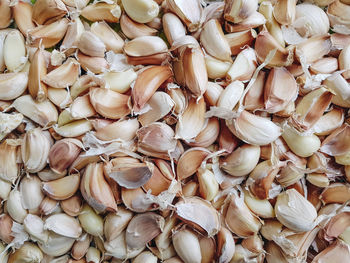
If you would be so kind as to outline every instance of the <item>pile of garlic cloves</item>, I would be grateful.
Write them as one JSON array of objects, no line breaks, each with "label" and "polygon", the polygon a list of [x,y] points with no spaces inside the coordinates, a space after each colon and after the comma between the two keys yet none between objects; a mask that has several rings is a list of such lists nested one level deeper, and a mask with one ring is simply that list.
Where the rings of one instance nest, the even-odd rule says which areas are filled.
[{"label": "pile of garlic cloves", "polygon": [[215,1],[193,0],[58,0],[0,0],[0,263],[116,263],[120,262],[141,263],[211,263],[299,263],[306,262],[319,263],[350,262],[350,0],[315,0],[311,1],[281,0],[235,0]]}]

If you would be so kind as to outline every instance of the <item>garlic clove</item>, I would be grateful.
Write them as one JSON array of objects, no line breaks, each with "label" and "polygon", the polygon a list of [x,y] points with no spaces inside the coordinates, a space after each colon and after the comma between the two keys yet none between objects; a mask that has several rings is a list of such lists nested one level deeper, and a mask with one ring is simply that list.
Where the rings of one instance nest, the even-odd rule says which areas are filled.
[{"label": "garlic clove", "polygon": [[197,235],[192,231],[185,229],[180,229],[173,234],[172,239],[173,244],[176,251],[178,255],[183,261],[180,262],[186,262],[200,263],[202,259],[200,244]]},{"label": "garlic clove", "polygon": [[243,94],[244,88],[244,84],[240,81],[236,80],[236,81],[231,82],[221,93],[217,101],[216,106],[230,110],[233,110],[239,101],[241,97]]},{"label": "garlic clove", "polygon": [[92,32],[90,31],[84,31],[81,35],[78,44],[78,49],[83,53],[86,55],[93,57],[102,57],[102,59],[105,55],[106,47],[102,40]]},{"label": "garlic clove", "polygon": [[168,12],[163,15],[162,19],[163,29],[167,39],[170,45],[171,45],[177,40],[186,35],[186,29],[184,25],[183,25],[181,21],[175,14]]},{"label": "garlic clove", "polygon": [[43,182],[42,184],[42,188],[45,193],[46,194],[51,198],[55,200],[63,200],[67,199],[71,197],[75,194],[79,187],[80,179],[80,175],[78,174],[73,174],[59,179],[47,182]]},{"label": "garlic clove", "polygon": [[74,100],[70,106],[69,110],[70,114],[70,118],[75,119],[83,119],[91,117],[97,114],[90,102],[89,96],[90,95],[86,94],[85,95],[78,97]]},{"label": "garlic clove", "polygon": [[323,140],[320,150],[322,152],[332,156],[336,156],[345,154],[349,152],[350,150],[349,140],[348,138],[350,135],[350,126],[346,123],[343,124],[343,125],[335,130]]},{"label": "garlic clove", "polygon": [[237,56],[232,65],[228,71],[226,77],[229,81],[239,80],[242,81],[248,81],[252,76],[256,68],[257,63],[255,51],[251,48],[247,48],[243,49]]},{"label": "garlic clove", "polygon": [[[231,62],[223,61],[217,59],[207,54],[204,56],[206,68],[208,76],[210,79],[214,79],[221,78],[225,77],[228,71],[232,64]],[[211,83],[212,82],[208,82],[208,86],[207,89],[209,89],[209,83]],[[178,81],[179,83],[181,82],[179,81]]]},{"label": "garlic clove", "polygon": [[162,38],[155,36],[141,36],[136,38],[135,38],[124,45],[123,49],[126,55],[131,56],[137,57],[148,56],[163,53],[168,51],[167,45],[166,44]]},{"label": "garlic clove", "polygon": [[127,13],[129,17],[139,23],[145,23],[149,22],[153,19],[158,16],[159,11],[159,7],[157,3],[155,1],[151,0],[132,0],[130,1],[126,0],[122,0],[122,3],[126,13]]},{"label": "garlic clove", "polygon": [[[137,119],[136,118],[134,119],[130,119],[120,120],[116,122],[111,123],[104,127],[95,129],[96,130],[96,134],[95,135],[98,139],[106,141],[110,141],[114,140],[119,139],[126,141],[129,141],[134,139],[139,128],[139,123]],[[128,133],[124,133],[127,129]]]},{"label": "garlic clove", "polygon": [[301,43],[296,46],[295,54],[300,63],[311,63],[316,61],[322,58],[323,56],[328,54],[331,48],[331,41],[329,36],[327,35],[322,35],[318,36],[312,37]]},{"label": "garlic clove", "polygon": [[252,29],[263,25],[266,23],[266,20],[264,16],[260,13],[256,11],[249,16],[245,19],[238,23],[233,23],[225,22],[225,30],[229,33],[239,32]]},{"label": "garlic clove", "polygon": [[200,166],[201,164],[204,160],[210,153],[207,149],[198,147],[194,148],[192,148],[187,150],[187,151],[182,154],[177,164],[177,175],[179,180],[182,180],[194,174]]},{"label": "garlic clove", "polygon": [[273,12],[274,16],[278,23],[282,24],[283,25],[289,25],[293,23],[295,19],[296,11],[296,7],[297,1],[293,0],[281,0],[283,1],[279,1],[275,4]]},{"label": "garlic clove", "polygon": [[145,24],[136,22],[132,20],[129,16],[124,13],[121,16],[120,20],[120,24],[122,32],[130,39],[133,39],[137,37],[146,36],[153,36],[157,34],[157,30],[150,27]]},{"label": "garlic clove", "polygon": [[343,49],[342,50],[339,55],[338,59],[339,63],[339,69],[342,70],[346,70],[342,74],[345,79],[349,79],[350,77],[350,44]]},{"label": "garlic clove", "polygon": [[201,24],[201,20],[203,9],[199,2],[195,0],[186,1],[184,0],[171,0],[166,2],[170,10],[178,16],[187,27],[190,32],[195,32],[199,28]]},{"label": "garlic clove", "polygon": [[19,96],[23,94],[27,87],[28,83],[28,73],[22,72],[18,72],[20,73],[4,73],[0,74],[0,99],[3,100],[10,100],[18,98]]},{"label": "garlic clove", "polygon": [[107,72],[102,75],[102,78],[106,81],[106,85],[108,85],[110,89],[116,92],[122,93],[126,93],[130,88],[131,83],[137,78],[137,75],[133,69],[128,69],[128,70],[121,72],[112,72],[114,71]]},{"label": "garlic clove", "polygon": [[60,205],[63,211],[70,216],[74,217],[79,215],[81,211],[82,207],[82,198],[78,195],[73,195],[73,196],[60,202]]},{"label": "garlic clove", "polygon": [[83,234],[79,239],[75,241],[74,245],[72,247],[71,253],[73,258],[76,260],[80,260],[81,259],[85,256],[90,244],[92,237],[87,234]]},{"label": "garlic clove", "polygon": [[[91,32],[101,40],[104,44],[107,51],[112,51],[115,53],[121,53],[124,45],[124,40],[120,37],[118,33],[113,30],[106,22],[102,21],[100,22],[96,22],[91,25]],[[101,47],[104,47],[101,45],[100,43]]]},{"label": "garlic clove", "polygon": [[91,57],[86,55],[81,52],[76,53],[76,57],[82,68],[86,71],[90,71],[95,74],[99,74],[105,72],[109,67],[109,65],[106,59],[101,57]]},{"label": "garlic clove", "polygon": [[40,262],[43,258],[43,253],[36,244],[28,242],[25,242],[21,247],[12,254],[9,257],[7,262],[11,263],[24,262]]},{"label": "garlic clove", "polygon": [[89,205],[85,204],[84,205],[82,211],[78,217],[81,226],[84,231],[89,234],[93,236],[102,237],[103,235],[103,221],[102,217],[95,212]]},{"label": "garlic clove", "polygon": [[340,183],[333,183],[324,189],[319,197],[323,204],[337,203],[342,204],[347,201],[350,197],[350,190],[348,186]]},{"label": "garlic clove", "polygon": [[238,23],[249,17],[251,15],[256,11],[258,6],[258,2],[255,0],[246,0],[234,1],[230,0],[225,2],[224,15],[224,19],[231,22]]},{"label": "garlic clove", "polygon": [[106,216],[104,224],[104,234],[108,242],[109,241],[114,240],[118,236],[124,231],[133,217],[133,213],[130,211],[124,208],[120,208],[116,214],[114,213],[110,213]]},{"label": "garlic clove", "polygon": [[44,228],[62,236],[68,237],[71,238],[78,238],[82,233],[82,228],[81,228],[78,220],[73,217],[67,215],[63,213],[59,213],[57,214],[51,215],[47,218],[46,219],[44,224]]},{"label": "garlic clove", "polygon": [[208,147],[214,143],[218,137],[220,132],[220,127],[219,122],[217,118],[214,117],[209,119],[207,123],[203,128],[199,134],[194,138],[194,142],[190,142],[187,144],[193,147]]},{"label": "garlic clove", "polygon": [[99,21],[103,21],[110,23],[118,23],[121,15],[121,10],[120,6],[116,3],[97,2],[92,4],[88,5],[81,10],[81,15],[88,20],[94,22]]},{"label": "garlic clove", "polygon": [[3,48],[4,53],[3,56],[4,62],[8,71],[13,72],[17,72],[21,70],[24,66],[26,62],[26,59],[22,59],[26,57],[26,49],[25,45],[24,38],[20,31],[15,29],[8,32],[4,41]]},{"label": "garlic clove", "polygon": [[59,235],[54,233],[55,232],[50,232],[49,235],[48,241],[45,243],[40,243],[39,241],[38,245],[42,252],[48,255],[56,257],[61,256],[67,253],[71,248],[72,247],[75,240],[74,238],[70,238]]},{"label": "garlic clove", "polygon": [[40,25],[47,24],[49,24],[65,16],[68,12],[68,11],[64,3],[60,0],[42,0],[35,2],[35,3],[33,7],[33,12],[32,17],[33,15],[33,21]]},{"label": "garlic clove", "polygon": [[266,72],[260,71],[254,83],[251,87],[246,94],[244,98],[244,102],[243,104],[246,110],[253,110],[260,109],[264,108],[264,88],[266,76]]},{"label": "garlic clove", "polygon": [[23,178],[20,183],[20,190],[22,201],[22,207],[25,209],[34,210],[38,209],[44,197],[43,193],[41,191],[41,181],[37,176],[33,175],[32,176]]}]

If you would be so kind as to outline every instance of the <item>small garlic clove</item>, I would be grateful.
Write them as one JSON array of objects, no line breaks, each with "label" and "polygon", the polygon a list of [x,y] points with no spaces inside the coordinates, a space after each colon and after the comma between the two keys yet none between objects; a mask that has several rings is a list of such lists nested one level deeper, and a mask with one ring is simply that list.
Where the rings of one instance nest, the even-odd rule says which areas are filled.
[{"label": "small garlic clove", "polygon": [[18,72],[20,73],[4,73],[0,74],[0,99],[3,100],[10,100],[18,98],[19,96],[23,94],[27,87],[28,83],[28,73],[22,72]]},{"label": "small garlic clove", "polygon": [[256,32],[253,30],[245,30],[245,31],[233,33],[226,34],[225,37],[230,47],[232,55],[236,55],[240,53],[241,52],[243,47],[247,45],[250,46],[256,36]]},{"label": "small garlic clove", "polygon": [[202,259],[201,263],[208,263],[213,262],[215,256],[216,246],[215,240],[212,238],[203,236],[199,238],[199,242],[201,251]]},{"label": "small garlic clove", "polygon": [[275,216],[274,209],[270,203],[267,199],[262,200],[255,197],[248,191],[244,191],[244,200],[249,209],[253,212],[258,216],[264,218],[274,218]]},{"label": "small garlic clove", "polygon": [[[231,62],[223,61],[217,59],[211,56],[206,54],[204,58],[205,59],[205,63],[208,76],[210,79],[214,79],[221,78],[225,77],[232,64]],[[209,89],[209,81],[207,89]]]},{"label": "small garlic clove", "polygon": [[10,114],[1,112],[0,115],[0,122],[3,126],[0,131],[0,141],[3,139],[14,130],[22,123],[23,119],[23,115],[20,113],[12,113]]},{"label": "small garlic clove", "polygon": [[84,205],[82,211],[78,217],[81,226],[84,231],[89,234],[93,236],[102,237],[103,235],[103,221],[102,217],[95,212],[89,205],[85,204]]},{"label": "small garlic clove", "polygon": [[315,225],[315,220],[317,216],[317,212],[314,206],[306,199],[299,193],[294,189],[290,189],[286,191],[279,194],[275,206],[275,211],[277,219],[284,225],[290,229],[297,232],[302,232],[311,230]]},{"label": "small garlic clove", "polygon": [[85,257],[86,257],[87,262],[92,263],[99,263],[101,260],[100,250],[96,249],[98,248],[93,247],[89,247],[88,249]]},{"label": "small garlic clove", "polygon": [[169,79],[172,75],[171,69],[167,66],[151,66],[146,69],[139,74],[137,78],[133,89],[132,90],[132,96],[134,104],[133,109],[135,112],[139,112],[145,105],[162,83]]},{"label": "small garlic clove", "polygon": [[[212,19],[205,23],[200,35],[200,41],[207,53],[216,58],[220,60],[225,61],[232,62],[231,55],[231,51],[228,42],[225,37],[220,24],[217,19]],[[214,34],[217,38],[211,38]]]},{"label": "small garlic clove", "polygon": [[266,76],[266,72],[260,71],[254,83],[246,94],[244,98],[244,102],[243,104],[246,110],[253,110],[260,109],[264,108],[264,88]]},{"label": "small garlic clove", "polygon": [[116,3],[97,2],[97,3],[90,4],[85,7],[81,10],[81,15],[88,20],[94,22],[99,21],[103,21],[110,23],[118,23],[121,15],[121,10],[120,6]]},{"label": "small garlic clove", "polygon": [[203,9],[199,2],[195,0],[185,1],[187,0],[169,0],[168,2],[167,0],[167,5],[170,10],[178,16],[187,27],[190,32],[195,32],[199,28],[201,24],[201,20]]},{"label": "small garlic clove", "polygon": [[157,257],[150,252],[149,251],[145,251],[141,253],[133,260],[133,263],[157,263],[158,261]]},{"label": "small garlic clove", "polygon": [[173,244],[176,251],[178,255],[183,261],[180,262],[190,263],[188,262],[196,263],[200,263],[202,259],[200,244],[197,236],[193,231],[185,229],[180,229],[173,234],[172,239]]},{"label": "small garlic clove", "polygon": [[64,53],[67,54],[67,55],[73,53],[77,48],[81,34],[85,31],[84,26],[80,19],[78,18],[74,18],[68,26],[66,34],[64,38],[60,47],[60,51],[66,52]]},{"label": "small garlic clove", "polygon": [[[124,120],[120,120],[107,125],[105,127],[94,129],[96,130],[96,134],[95,135],[98,139],[106,141],[111,141],[116,139],[120,139],[125,141],[129,141],[134,139],[136,135],[136,133],[139,128],[139,124],[137,120],[138,119],[128,119]],[[127,129],[128,133],[124,133]]]},{"label": "small garlic clove", "polygon": [[84,31],[81,35],[78,44],[78,49],[83,53],[86,55],[93,57],[102,57],[102,59],[105,55],[106,47],[102,40],[92,32],[90,31]]},{"label": "small garlic clove", "polygon": [[[129,16],[124,13],[121,16],[120,20],[120,24],[122,32],[130,39],[133,39],[142,36],[153,36],[157,34],[157,30],[150,27],[142,23],[139,23],[132,20]],[[168,14],[167,12],[164,16]]]},{"label": "small garlic clove", "polygon": [[12,230],[13,222],[12,218],[7,214],[4,214],[0,215],[0,240],[6,244],[10,244],[14,238],[11,234],[12,234]]},{"label": "small garlic clove", "polygon": [[333,243],[322,251],[314,258],[312,262],[316,263],[321,262],[326,262],[341,261],[345,258],[349,258],[350,256],[350,246],[346,243],[338,239]]},{"label": "small garlic clove", "polygon": [[276,140],[281,134],[281,128],[271,121],[270,120],[248,112],[249,111],[242,111],[238,117],[238,118],[226,121],[227,126],[233,134],[242,140],[250,144],[257,145],[265,145],[270,143]]},{"label": "small garlic clove", "polygon": [[19,168],[17,162],[17,146],[11,144],[6,140],[0,144],[0,178],[8,182],[13,183],[18,178],[19,174]]},{"label": "small garlic clove", "polygon": [[218,233],[220,228],[219,215],[213,206],[208,202],[198,197],[187,197],[189,198],[184,198],[175,204],[176,212],[177,217],[184,221],[199,231],[204,233],[210,237],[211,237]]},{"label": "small garlic clove", "polygon": [[14,108],[25,116],[37,123],[43,127],[49,126],[57,122],[58,114],[57,110],[53,104],[50,101],[46,100],[42,102],[38,102],[34,101],[30,95],[24,95],[17,98],[13,103]]},{"label": "small garlic clove", "polygon": [[28,214],[26,209],[23,208],[22,203],[22,197],[20,191],[13,189],[10,193],[7,201],[6,202],[6,208],[8,213],[14,221],[18,222],[19,223],[23,223],[24,220],[27,214]]},{"label": "small garlic clove", "polygon": [[122,3],[126,13],[127,13],[129,17],[139,23],[146,23],[152,21],[156,16],[157,18],[159,11],[159,7],[158,5],[155,1],[151,0],[122,0]]},{"label": "small garlic clove", "polygon": [[232,259],[235,252],[235,242],[231,233],[227,228],[222,227],[217,236],[217,244],[218,250],[217,248],[218,261],[223,263],[224,262],[231,262],[231,258]]},{"label": "small garlic clove", "polygon": [[86,71],[90,71],[95,74],[99,74],[105,72],[109,67],[109,65],[106,59],[101,57],[91,57],[86,55],[81,52],[78,52],[76,56],[76,57],[82,68]]},{"label": "small garlic clove", "polygon": [[159,37],[155,36],[142,36],[135,38],[124,45],[123,49],[126,55],[136,57],[148,56],[163,53],[168,51],[167,45],[164,41],[164,40]]},{"label": "small garlic clove", "polygon": [[148,212],[146,213],[137,215],[133,217],[129,223],[125,233],[125,237],[126,243],[128,248],[135,249],[139,249],[143,247],[150,241],[160,234],[163,229],[165,221],[163,217],[152,212]]},{"label": "small garlic clove", "polygon": [[12,185],[11,183],[4,180],[0,179],[0,198],[3,200],[7,200],[11,190]]},{"label": "small garlic clove", "polygon": [[209,119],[207,123],[203,128],[199,134],[194,138],[194,142],[190,142],[187,144],[193,147],[208,147],[214,143],[218,137],[220,132],[220,127],[219,122],[217,118],[214,117]]},{"label": "small garlic clove", "polygon": [[207,88],[205,94],[204,92],[204,97],[206,101],[211,106],[216,106],[218,101],[221,94],[224,90],[222,86],[214,82],[209,81],[207,85]]},{"label": "small garlic clove", "polygon": [[316,135],[312,134],[308,135],[300,133],[292,127],[288,125],[286,125],[283,132],[282,136],[283,138],[286,142],[289,148],[296,154],[301,157],[308,157],[310,156],[320,148],[321,144],[320,140]]},{"label": "small garlic clove", "polygon": [[48,197],[45,197],[42,201],[39,207],[39,211],[41,215],[45,215],[45,216],[56,212],[60,212],[59,203],[55,200],[52,199]]},{"label": "small garlic clove", "polygon": [[85,95],[78,97],[74,100],[70,106],[69,110],[70,112],[70,117],[74,119],[82,119],[91,117],[97,114],[90,102],[89,96],[90,95],[86,94]]},{"label": "small garlic clove", "polygon": [[334,72],[338,69],[338,61],[336,58],[330,57],[325,57],[316,61],[310,65],[310,69],[316,74],[330,74]]},{"label": "small garlic clove", "polygon": [[177,164],[177,170],[176,174],[177,174],[179,180],[182,180],[194,174],[198,169],[204,160],[210,153],[207,149],[198,147],[194,147],[189,149],[181,155],[181,156]]},{"label": "small garlic clove", "polygon": [[59,179],[47,182],[43,182],[42,184],[42,188],[46,195],[55,200],[63,200],[67,199],[71,197],[75,194],[79,187],[80,179],[80,175],[78,174],[73,174]]},{"label": "small garlic clove", "polygon": [[252,76],[256,68],[257,63],[256,59],[256,55],[254,49],[248,47],[241,51],[237,56],[235,60],[232,65],[228,71],[226,76],[227,80],[232,81],[236,80],[243,81],[248,81]]},{"label": "small garlic clove", "polygon": [[68,11],[64,3],[60,0],[40,0],[34,3],[32,18],[35,23],[41,25],[45,24],[49,24],[65,16],[68,12]]},{"label": "small garlic clove", "polygon": [[233,110],[239,101],[241,97],[243,94],[244,88],[244,84],[240,81],[236,80],[236,81],[231,82],[221,93],[217,101],[216,106],[230,110]]},{"label": "small garlic clove", "polygon": [[175,227],[177,220],[175,217],[168,217],[165,222],[164,228],[162,232],[155,238],[155,242],[157,247],[161,254],[163,254],[170,246],[171,248],[171,243],[172,229]]},{"label": "small garlic clove", "polygon": [[30,65],[29,72],[28,88],[29,92],[35,101],[41,102],[44,101],[47,97],[47,87],[43,80],[47,73],[47,69],[44,54],[42,49],[40,48],[39,47],[35,53]]},{"label": "small garlic clove", "polygon": [[205,119],[205,113],[206,107],[204,99],[202,98],[197,102],[194,98],[190,98],[189,102],[187,107],[182,115],[180,115],[179,120],[176,126],[176,137],[180,139],[186,140],[190,140],[194,138],[199,134],[202,129],[204,125]]},{"label": "small garlic clove", "polygon": [[225,2],[224,15],[224,19],[231,22],[237,23],[241,22],[245,19],[246,19],[256,11],[258,6],[258,2],[255,0],[241,0],[237,1],[229,0]]},{"label": "small garlic clove", "polygon": [[110,213],[106,216],[104,224],[104,234],[108,242],[109,241],[114,240],[118,236],[124,231],[129,223],[133,216],[132,212],[124,208],[120,208],[116,214],[114,213]]},{"label": "small garlic clove", "polygon": [[89,248],[91,241],[92,237],[87,234],[83,234],[79,239],[75,241],[74,245],[72,247],[71,253],[73,258],[76,260],[80,260],[81,259],[86,255],[87,251]]},{"label": "small garlic clove", "polygon": [[344,165],[350,165],[350,151],[342,155],[335,156],[335,159],[336,163]]},{"label": "small garlic clove", "polygon": [[264,89],[264,102],[266,110],[271,113],[275,113],[284,109],[288,106],[287,105],[296,99],[298,94],[298,87],[296,82],[294,78],[290,73],[290,72],[283,67],[279,68],[275,67],[270,72],[267,78]]},{"label": "small garlic clove", "polygon": [[244,145],[238,148],[233,152],[225,158],[220,161],[220,166],[224,171],[233,176],[238,176],[236,177],[244,176],[248,175],[255,167],[258,163],[260,156],[260,147],[248,144],[244,144]]},{"label": "small garlic clove", "polygon": [[28,41],[31,47],[39,47],[39,43],[40,44],[45,48],[49,48],[54,46],[63,39],[68,27],[68,19],[64,18],[61,19],[48,25],[40,25],[28,31]]},{"label": "small garlic clove", "polygon": [[126,93],[130,88],[131,83],[137,78],[137,75],[133,69],[128,69],[128,70],[121,72],[112,72],[114,71],[107,72],[102,75],[103,79],[106,81],[106,85],[108,85],[110,89],[116,92],[122,93]]},{"label": "small garlic clove", "polygon": [[52,215],[45,219],[44,228],[53,232],[60,235],[71,238],[77,238],[81,235],[82,231],[82,228],[81,228],[78,220],[73,217],[67,215],[63,213],[60,213]]},{"label": "small garlic clove", "polygon": [[78,195],[73,195],[73,196],[60,202],[60,205],[63,211],[70,216],[74,217],[79,215],[81,211],[82,207],[82,198]]},{"label": "small garlic clove", "polygon": [[332,103],[339,106],[344,107],[349,107],[350,103],[348,101],[350,97],[350,92],[349,85],[347,82],[339,72],[335,72],[329,77],[325,80],[324,79],[323,83],[330,91],[334,93],[334,95],[332,99]]},{"label": "small garlic clove", "polygon": [[10,1],[3,1],[0,9],[0,13],[2,17],[2,20],[0,24],[0,28],[6,28],[10,25],[12,16],[11,13]]},{"label": "small garlic clove", "polygon": [[206,199],[204,200],[212,201],[218,193],[219,189],[219,185],[215,178],[215,176],[210,170],[206,169],[201,169],[200,167],[197,172],[197,176],[199,184],[199,192],[202,198]]},{"label": "small garlic clove", "polygon": [[67,170],[66,170],[74,161],[78,156],[81,150],[82,146],[81,142],[79,140],[75,139],[63,139],[58,141],[51,147],[49,155],[49,163],[52,170],[54,172],[58,174],[66,174]]}]

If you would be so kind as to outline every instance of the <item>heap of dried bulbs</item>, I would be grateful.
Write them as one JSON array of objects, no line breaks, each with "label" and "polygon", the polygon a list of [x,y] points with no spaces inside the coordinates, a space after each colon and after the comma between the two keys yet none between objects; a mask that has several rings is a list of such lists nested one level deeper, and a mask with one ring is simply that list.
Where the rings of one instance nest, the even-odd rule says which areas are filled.
[{"label": "heap of dried bulbs", "polygon": [[0,0],[0,263],[128,262],[139,263],[204,263],[209,262],[232,263],[240,262],[259,263],[310,262],[317,263],[350,263],[350,0],[232,0],[220,1],[186,0],[22,0]]}]

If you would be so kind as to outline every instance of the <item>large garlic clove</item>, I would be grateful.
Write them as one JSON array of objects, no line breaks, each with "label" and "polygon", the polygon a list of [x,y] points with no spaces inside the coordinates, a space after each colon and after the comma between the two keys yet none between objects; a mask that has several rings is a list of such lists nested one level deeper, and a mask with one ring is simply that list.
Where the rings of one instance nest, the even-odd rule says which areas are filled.
[{"label": "large garlic clove", "polygon": [[182,180],[194,174],[200,166],[201,164],[204,160],[210,153],[207,149],[198,147],[193,148],[187,150],[187,151],[182,154],[178,162],[177,167],[177,175],[179,180]]},{"label": "large garlic clove", "polygon": [[194,232],[190,230],[184,229],[180,229],[173,234],[172,239],[173,244],[176,251],[179,257],[186,263],[200,263],[202,258],[201,252],[200,245],[198,238]]},{"label": "large garlic clove", "polygon": [[46,219],[44,225],[44,229],[47,229],[55,233],[66,237],[73,238],[78,238],[82,233],[82,228],[81,228],[78,220],[73,217],[67,215],[63,213],[59,213],[50,216]]},{"label": "large garlic clove", "polygon": [[112,213],[110,213],[106,216],[104,224],[104,234],[108,242],[109,241],[113,240],[122,233],[129,223],[133,216],[132,212],[124,208],[120,208],[116,214]]},{"label": "large garlic clove", "polygon": [[80,175],[78,174],[73,174],[59,179],[47,182],[43,182],[42,184],[42,188],[45,193],[51,198],[55,200],[63,200],[67,199],[71,197],[75,194],[79,187],[80,181]]}]

